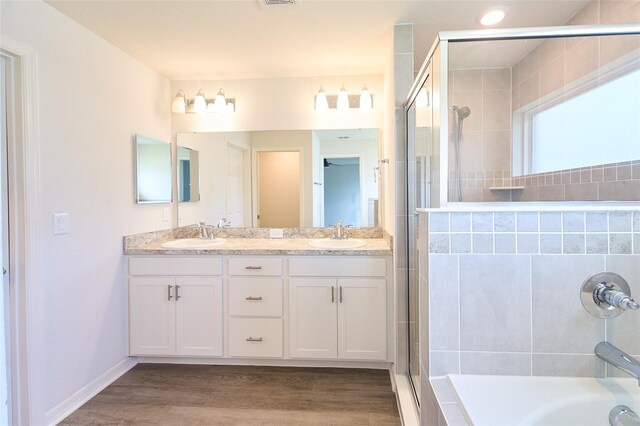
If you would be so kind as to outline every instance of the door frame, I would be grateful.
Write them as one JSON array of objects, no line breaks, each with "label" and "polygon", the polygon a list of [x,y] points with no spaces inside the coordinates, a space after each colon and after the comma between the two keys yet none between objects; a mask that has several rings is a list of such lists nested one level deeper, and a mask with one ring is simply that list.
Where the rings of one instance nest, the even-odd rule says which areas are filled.
[{"label": "door frame", "polygon": [[305,203],[304,180],[305,175],[304,162],[304,147],[254,147],[252,150],[251,175],[252,173],[252,188],[251,193],[252,197],[251,220],[252,227],[260,227],[259,220],[257,216],[259,209],[258,180],[258,152],[299,152],[299,158],[300,190],[300,196],[299,219],[300,227],[305,227],[304,216],[305,218]]},{"label": "door frame", "polygon": [[[324,172],[324,159],[349,158],[358,158],[359,177],[360,195],[360,212],[361,228],[364,222],[367,222],[368,226],[372,226],[365,220],[366,216],[367,207],[364,195],[364,171],[362,160],[363,162],[362,154],[321,154],[319,159],[322,169],[321,177],[322,176],[321,182],[323,187],[320,194],[321,212],[321,226],[325,228],[325,213],[324,206],[325,208],[324,192],[326,188]],[[328,226],[333,226],[334,224],[329,224]]]},{"label": "door frame", "polygon": [[45,420],[42,391],[43,327],[44,322],[40,240],[42,219],[40,203],[40,173],[37,64],[36,52],[33,48],[2,36],[0,40],[0,53],[7,59],[8,71],[7,109],[9,201],[9,236],[10,270],[11,348],[11,377],[12,423],[17,424],[43,424]]}]

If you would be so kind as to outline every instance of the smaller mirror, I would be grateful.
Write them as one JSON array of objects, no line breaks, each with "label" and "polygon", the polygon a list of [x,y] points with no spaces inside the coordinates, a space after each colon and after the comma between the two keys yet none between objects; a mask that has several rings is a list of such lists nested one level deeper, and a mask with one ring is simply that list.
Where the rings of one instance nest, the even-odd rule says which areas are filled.
[{"label": "smaller mirror", "polygon": [[136,159],[136,193],[135,198],[137,203],[141,204],[158,203],[171,203],[172,199],[172,182],[171,175],[172,171],[171,160],[171,144],[168,142],[157,140],[141,135],[135,135]]},{"label": "smaller mirror", "polygon": [[177,180],[178,202],[195,202],[200,200],[199,181],[199,154],[197,150],[192,149],[182,146],[177,146]]}]

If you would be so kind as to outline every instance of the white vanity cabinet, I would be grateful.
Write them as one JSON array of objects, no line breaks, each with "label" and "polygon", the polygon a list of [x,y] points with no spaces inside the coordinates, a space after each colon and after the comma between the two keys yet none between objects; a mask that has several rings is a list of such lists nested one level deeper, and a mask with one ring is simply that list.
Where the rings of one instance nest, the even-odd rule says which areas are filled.
[{"label": "white vanity cabinet", "polygon": [[222,296],[222,262],[220,257],[177,258],[159,257],[131,257],[129,261],[129,307],[130,355],[193,356],[222,356],[223,301]]},{"label": "white vanity cabinet", "polygon": [[387,360],[387,281],[386,277],[387,259],[376,257],[321,257],[297,257],[289,259],[289,313],[290,317],[289,336],[290,357],[297,358],[367,360]]},{"label": "white vanity cabinet", "polygon": [[275,256],[239,256],[228,258],[228,309],[229,313],[228,324],[228,353],[230,357],[273,358],[283,358],[283,258]]}]

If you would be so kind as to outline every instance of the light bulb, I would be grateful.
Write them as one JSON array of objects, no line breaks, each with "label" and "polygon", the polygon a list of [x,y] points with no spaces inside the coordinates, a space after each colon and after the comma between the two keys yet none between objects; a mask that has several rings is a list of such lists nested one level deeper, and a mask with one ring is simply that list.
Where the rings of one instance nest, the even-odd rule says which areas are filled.
[{"label": "light bulb", "polygon": [[487,13],[483,15],[480,21],[481,24],[487,26],[494,25],[500,22],[504,19],[505,15],[504,11],[499,10],[495,10]]},{"label": "light bulb", "polygon": [[226,109],[226,101],[223,89],[221,87],[218,93],[215,98],[214,104],[215,106],[214,108],[216,112],[224,112]]},{"label": "light bulb", "polygon": [[322,85],[316,96],[315,103],[315,109],[318,111],[327,111],[329,108],[328,101],[325,93],[322,87]]},{"label": "light bulb", "polygon": [[186,113],[186,105],[185,94],[183,90],[179,90],[177,94],[172,103],[172,105],[171,109],[173,113],[182,114]]},{"label": "light bulb", "polygon": [[362,110],[370,110],[372,107],[372,97],[365,84],[360,96],[360,101],[359,108]]},{"label": "light bulb", "polygon": [[343,85],[338,95],[337,100],[337,106],[336,104],[337,109],[341,111],[348,110],[349,108],[349,100],[348,95]]},{"label": "light bulb", "polygon": [[197,113],[201,114],[206,112],[207,106],[204,93],[202,89],[200,89],[195,98],[193,104],[194,112]]}]

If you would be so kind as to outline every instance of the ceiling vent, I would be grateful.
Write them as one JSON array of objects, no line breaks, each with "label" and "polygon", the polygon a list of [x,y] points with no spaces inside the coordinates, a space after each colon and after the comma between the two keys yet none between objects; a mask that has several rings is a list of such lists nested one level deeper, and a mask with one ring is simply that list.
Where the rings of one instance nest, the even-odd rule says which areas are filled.
[{"label": "ceiling vent", "polygon": [[264,6],[296,6],[299,2],[301,0],[258,0],[261,5]]}]

